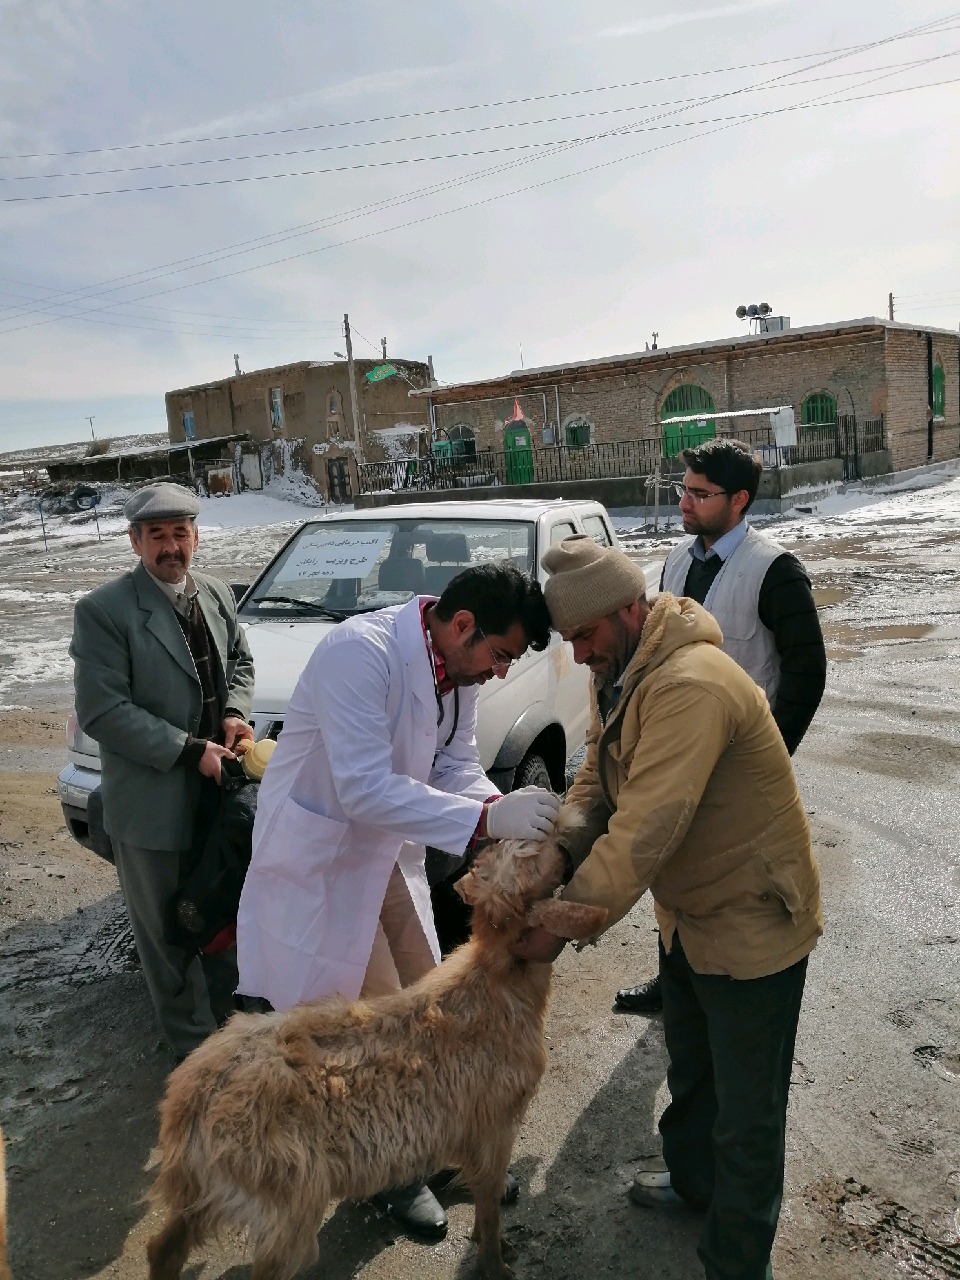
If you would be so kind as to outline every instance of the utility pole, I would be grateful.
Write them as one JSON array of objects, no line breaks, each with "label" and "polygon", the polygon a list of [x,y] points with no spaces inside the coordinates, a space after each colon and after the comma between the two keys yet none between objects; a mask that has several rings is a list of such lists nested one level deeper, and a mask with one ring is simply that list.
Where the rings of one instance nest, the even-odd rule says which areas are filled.
[{"label": "utility pole", "polygon": [[91,439],[96,439],[93,426],[94,416],[96,415],[89,415],[86,419],[90,425],[91,433]]},{"label": "utility pole", "polygon": [[361,437],[353,355],[352,340],[348,314],[344,313],[344,329],[352,419],[357,452],[357,459],[359,463],[364,463],[364,458]]},{"label": "utility pole", "polygon": [[387,358],[387,341],[385,337],[382,337],[380,341],[382,350],[382,358],[385,362]]},{"label": "utility pole", "polygon": [[888,296],[888,307],[889,321],[894,322],[894,296],[891,291]]}]

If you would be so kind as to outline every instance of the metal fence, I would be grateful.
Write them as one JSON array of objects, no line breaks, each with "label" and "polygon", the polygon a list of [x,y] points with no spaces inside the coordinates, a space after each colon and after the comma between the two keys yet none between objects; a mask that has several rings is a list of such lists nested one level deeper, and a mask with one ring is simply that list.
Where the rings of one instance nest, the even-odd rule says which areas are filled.
[{"label": "metal fence", "polygon": [[467,489],[489,485],[531,484],[643,475],[653,472],[660,449],[659,440],[636,440],[574,447],[564,446],[512,452],[481,450],[474,455],[445,458],[432,457],[399,461],[363,464],[358,468],[361,492]]},{"label": "metal fence", "polygon": [[[360,493],[452,490],[498,485],[535,484],[606,478],[651,476],[658,468],[663,476],[682,473],[684,465],[680,450],[698,445],[709,438],[702,425],[692,424],[672,430],[667,453],[662,435],[627,441],[513,451],[478,450],[474,455],[435,457],[361,464],[358,468]],[[720,429],[717,437],[740,439],[758,454],[766,470],[845,457],[850,449],[850,433],[844,421],[830,424],[797,425],[797,445],[778,445],[770,426],[750,430]],[[887,447],[883,416],[858,425],[854,439],[859,454]]]}]

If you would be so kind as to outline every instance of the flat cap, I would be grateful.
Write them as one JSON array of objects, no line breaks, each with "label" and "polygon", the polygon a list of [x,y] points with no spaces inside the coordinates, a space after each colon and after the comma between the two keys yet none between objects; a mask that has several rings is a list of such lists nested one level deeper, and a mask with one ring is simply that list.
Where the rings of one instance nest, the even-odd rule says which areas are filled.
[{"label": "flat cap", "polygon": [[646,580],[642,568],[617,548],[599,546],[589,535],[577,534],[568,537],[550,548],[541,559],[541,565],[549,576],[544,587],[544,595],[554,628],[561,631],[575,629],[586,623],[605,616],[645,596]]},{"label": "flat cap", "polygon": [[147,521],[156,521],[189,518],[194,519],[200,514],[200,501],[193,491],[177,484],[165,482],[147,486],[133,494],[124,504],[123,513],[130,524]]}]

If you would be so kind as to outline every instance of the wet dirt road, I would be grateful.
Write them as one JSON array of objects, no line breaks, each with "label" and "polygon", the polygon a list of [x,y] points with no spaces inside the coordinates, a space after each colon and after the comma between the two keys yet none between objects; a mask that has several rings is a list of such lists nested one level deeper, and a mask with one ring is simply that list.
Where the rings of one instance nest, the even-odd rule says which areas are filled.
[{"label": "wet dirt road", "polygon": [[[778,1280],[960,1276],[960,1012],[957,995],[960,972],[960,572],[953,552],[960,526],[960,479],[921,491],[877,498],[856,510],[816,512],[769,528],[807,562],[820,596],[831,653],[828,693],[796,761],[823,875],[827,933],[812,958],[793,1080],[785,1204],[774,1260]],[[116,534],[103,543],[60,545],[47,554],[29,538],[0,546],[0,992],[0,1119],[9,1137],[12,1253],[17,1280],[146,1276],[142,1243],[155,1225],[139,1202],[155,1132],[155,1107],[168,1066],[132,952],[111,866],[77,848],[63,830],[53,788],[69,701],[67,649],[72,597],[126,566],[129,554]],[[624,1192],[637,1162],[657,1154],[656,1119],[665,1099],[663,1036],[659,1020],[613,1013],[614,988],[649,975],[655,955],[652,915],[644,902],[593,950],[562,956],[556,968],[548,1072],[514,1155],[524,1194],[504,1216],[520,1280],[644,1276],[691,1280],[703,1274],[695,1257],[697,1217],[662,1218],[629,1205]],[[321,1231],[322,1264],[304,1277],[453,1280],[471,1273],[470,1206],[453,1202],[449,1238],[435,1248],[412,1244],[365,1206],[341,1204]],[[201,566],[234,581],[268,558],[288,530],[269,528],[242,537],[203,533]],[[227,1240],[188,1266],[189,1280],[244,1280],[243,1242]],[[626,532],[626,543],[644,560],[662,554],[664,543]]]}]

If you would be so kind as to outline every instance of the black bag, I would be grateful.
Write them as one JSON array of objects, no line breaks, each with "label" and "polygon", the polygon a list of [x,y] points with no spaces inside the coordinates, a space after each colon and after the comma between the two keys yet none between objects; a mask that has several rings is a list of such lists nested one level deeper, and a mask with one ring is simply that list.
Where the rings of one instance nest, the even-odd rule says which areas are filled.
[{"label": "black bag", "polygon": [[221,785],[204,777],[196,816],[194,842],[168,912],[167,940],[191,950],[201,951],[225,928],[235,922],[242,888],[252,853],[252,835],[260,783],[247,779],[240,762],[223,759],[221,767]]}]

